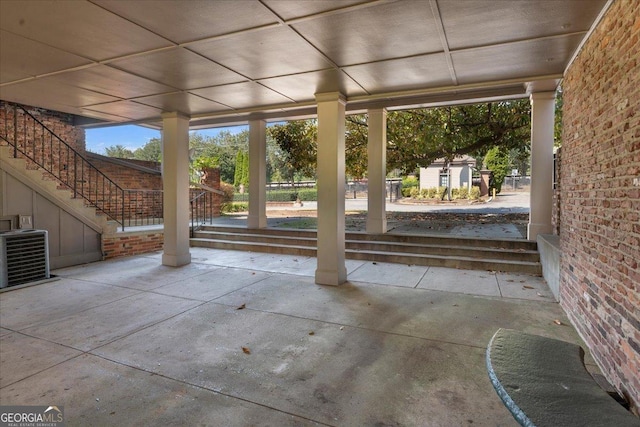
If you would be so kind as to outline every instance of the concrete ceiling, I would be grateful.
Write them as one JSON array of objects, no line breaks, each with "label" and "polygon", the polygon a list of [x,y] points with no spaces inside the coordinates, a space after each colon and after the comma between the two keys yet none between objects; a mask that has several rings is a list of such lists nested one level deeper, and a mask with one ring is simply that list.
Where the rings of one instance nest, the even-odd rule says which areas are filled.
[{"label": "concrete ceiling", "polygon": [[441,104],[526,96],[526,86],[532,82],[553,88],[598,15],[607,4],[606,0],[563,1],[553,0],[505,1],[475,0],[409,0],[387,1],[337,0],[130,1],[108,0],[37,1],[1,0],[0,5],[0,99],[72,113],[105,122],[145,122],[157,125],[161,112],[178,111],[192,116],[193,127],[240,123],[250,116],[273,119],[314,114],[316,93],[338,91],[346,95],[350,112],[367,108]]}]

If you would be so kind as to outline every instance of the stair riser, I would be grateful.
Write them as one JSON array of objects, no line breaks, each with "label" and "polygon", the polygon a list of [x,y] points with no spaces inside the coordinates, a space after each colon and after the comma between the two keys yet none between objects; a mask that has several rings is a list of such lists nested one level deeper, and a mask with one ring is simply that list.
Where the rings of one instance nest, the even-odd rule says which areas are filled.
[{"label": "stair riser", "polygon": [[[397,243],[423,244],[443,246],[456,246],[505,249],[524,250],[537,251],[537,243],[532,241],[511,239],[502,239],[470,238],[451,236],[435,236],[392,234],[369,234],[362,232],[348,232],[344,234],[346,240],[370,241]],[[203,226],[200,231],[208,231],[224,233],[234,233],[249,234],[263,236],[283,236],[292,237],[315,238],[318,233],[314,230],[302,230],[269,228],[255,229],[249,229],[242,227],[208,226]]]},{"label": "stair riser", "polygon": [[291,246],[271,246],[246,243],[218,241],[212,240],[195,240],[191,239],[191,247],[202,247],[215,249],[232,250],[236,250],[254,252],[294,255],[312,257],[316,256],[317,252],[315,247],[304,248]]},{"label": "stair riser", "polygon": [[[426,266],[443,267],[460,269],[498,271],[538,275],[542,274],[540,264],[533,265],[504,263],[497,260],[464,260],[449,258],[423,256],[418,257],[407,254],[384,254],[352,251],[347,250],[345,254],[346,259]],[[318,254],[314,248],[304,248],[285,246],[274,246],[243,244],[236,242],[229,242],[192,240],[191,246],[227,250],[237,250],[267,253],[314,257]]]},{"label": "stair riser", "polygon": [[[361,241],[345,241],[346,249],[357,251],[369,251],[408,254],[412,254],[467,257],[483,259],[499,259],[511,261],[539,262],[539,254],[535,252],[520,252],[487,250],[479,247],[464,248],[432,245],[427,246],[413,245],[397,245],[392,243]],[[215,239],[227,241],[281,245],[288,245],[316,247],[318,241],[314,238],[288,238],[255,234],[243,234],[208,232],[196,232],[193,237]]]}]

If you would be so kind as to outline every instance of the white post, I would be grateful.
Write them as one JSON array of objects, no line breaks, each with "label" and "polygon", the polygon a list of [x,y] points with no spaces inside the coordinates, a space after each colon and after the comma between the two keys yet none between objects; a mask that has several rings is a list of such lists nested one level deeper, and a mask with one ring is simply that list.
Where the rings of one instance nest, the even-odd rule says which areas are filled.
[{"label": "white post", "polygon": [[189,205],[189,117],[176,112],[163,114],[162,149],[163,208],[164,220],[164,252],[162,256],[162,264],[175,267],[191,263],[191,258],[189,250],[189,218],[190,214]]},{"label": "white post", "polygon": [[384,234],[387,230],[385,189],[386,191],[386,148],[387,140],[386,135],[387,113],[385,109],[373,109],[368,111],[368,207],[366,229],[367,233],[374,234]]},{"label": "white post", "polygon": [[337,92],[316,94],[318,122],[318,150],[317,157],[318,185],[317,256],[318,262],[314,281],[319,284],[330,285],[340,285],[346,281],[347,273],[345,263],[345,147],[345,109],[346,101],[343,95]]},{"label": "white post", "polygon": [[528,239],[535,241],[538,234],[550,234],[552,230],[553,168],[554,117],[555,103],[555,92],[540,92],[531,94],[531,176],[530,199],[530,220],[528,226]]},{"label": "white post", "polygon": [[249,134],[249,212],[247,224],[249,229],[263,228],[267,226],[266,205],[266,122],[263,120],[249,120],[250,129]]}]

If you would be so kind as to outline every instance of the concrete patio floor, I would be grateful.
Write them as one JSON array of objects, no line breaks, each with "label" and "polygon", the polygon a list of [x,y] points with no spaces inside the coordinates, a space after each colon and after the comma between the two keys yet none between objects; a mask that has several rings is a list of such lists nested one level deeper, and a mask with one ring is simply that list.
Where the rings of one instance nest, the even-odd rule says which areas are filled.
[{"label": "concrete patio floor", "polygon": [[[0,405],[63,405],[67,425],[127,426],[132,425],[280,426],[309,425],[356,426],[504,426],[517,425],[494,391],[486,373],[484,353],[491,336],[500,326],[579,343],[578,337],[541,277],[347,260],[349,282],[339,287],[314,285],[315,258],[192,248],[192,264],[179,268],[160,266],[160,253],[101,262],[54,271],[60,280],[0,293]],[[598,370],[588,357],[588,370]]]}]

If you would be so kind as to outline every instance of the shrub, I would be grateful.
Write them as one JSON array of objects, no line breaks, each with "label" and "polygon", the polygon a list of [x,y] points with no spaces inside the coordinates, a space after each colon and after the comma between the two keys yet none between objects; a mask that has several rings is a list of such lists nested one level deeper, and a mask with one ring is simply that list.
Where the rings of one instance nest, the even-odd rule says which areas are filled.
[{"label": "shrub", "polygon": [[429,194],[429,189],[425,189],[427,188],[420,190],[420,198],[429,198],[428,192]]},{"label": "shrub", "polygon": [[405,188],[419,187],[419,181],[416,177],[412,176],[410,176],[403,178],[402,183],[403,190]]},{"label": "shrub", "polygon": [[461,199],[468,199],[469,197],[469,191],[468,187],[460,187],[458,190],[458,197]]},{"label": "shrub", "polygon": [[427,193],[427,197],[430,199],[434,199],[436,198],[438,193],[438,189],[436,187],[432,187],[428,189]]},{"label": "shrub", "polygon": [[234,197],[235,189],[233,185],[223,182],[220,183],[220,188],[224,193],[223,197],[222,198],[222,202],[223,204],[232,202]]},{"label": "shrub", "polygon": [[313,188],[303,188],[298,191],[298,195],[300,200],[303,201],[317,201],[317,189]]},{"label": "shrub", "polygon": [[443,186],[439,186],[437,190],[437,198],[442,199],[446,196],[447,192],[447,187]]},{"label": "shrub", "polygon": [[458,188],[452,188],[451,191],[451,196],[452,200],[455,200],[460,198],[460,189]]},{"label": "shrub", "polygon": [[412,187],[406,187],[408,188],[403,187],[401,190],[402,196],[405,197],[410,197],[411,195],[411,193]]},{"label": "shrub", "polygon": [[243,212],[248,211],[248,203],[242,202],[233,202],[229,203],[223,204],[222,209],[221,207],[222,212],[226,213]]},{"label": "shrub", "polygon": [[478,200],[480,197],[480,187],[476,186],[473,186],[469,194],[469,198],[472,200]]},{"label": "shrub", "polygon": [[419,187],[415,186],[417,187],[411,187],[410,190],[410,197],[414,198],[418,198],[420,194],[420,190]]}]

